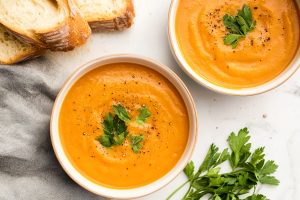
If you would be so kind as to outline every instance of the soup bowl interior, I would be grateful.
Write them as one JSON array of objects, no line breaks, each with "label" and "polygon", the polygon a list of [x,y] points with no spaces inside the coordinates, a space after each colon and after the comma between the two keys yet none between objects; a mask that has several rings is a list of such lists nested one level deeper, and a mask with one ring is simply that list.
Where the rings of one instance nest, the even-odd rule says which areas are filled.
[{"label": "soup bowl interior", "polygon": [[[236,89],[226,88],[215,84],[207,80],[200,75],[195,72],[187,62],[184,57],[180,50],[179,45],[177,41],[176,34],[176,26],[175,28],[177,10],[179,5],[180,0],[173,0],[170,7],[169,12],[168,30],[169,42],[172,53],[177,62],[184,72],[199,84],[213,91],[224,94],[230,95],[245,96],[254,95],[266,92],[271,90],[279,86],[289,79],[292,75],[296,72],[300,65],[300,47],[299,45],[296,53],[293,59],[285,70],[278,76],[272,80],[264,84],[254,87],[248,88]],[[300,0],[296,0],[297,5],[298,9],[298,14],[300,9]]]},{"label": "soup bowl interior", "polygon": [[[151,60],[137,56],[129,55],[115,55],[96,59],[84,65],[74,72],[65,83],[59,93],[54,104],[51,119],[50,127],[51,131],[50,130],[52,144],[56,155],[61,165],[67,174],[76,182],[84,188],[96,194],[107,197],[121,199],[135,198],[149,194],[163,187],[177,176],[183,169],[191,157],[196,140],[197,132],[197,116],[194,102],[191,95],[183,82],[179,79],[177,75],[168,68]],[[121,62],[138,64],[152,69],[158,72],[168,79],[175,87],[178,91],[182,98],[188,111],[189,123],[189,135],[185,150],[178,162],[171,171],[159,179],[145,186],[131,189],[118,189],[108,188],[94,183],[79,173],[71,163],[66,154],[62,145],[59,134],[59,117],[61,108],[65,97],[72,86],[77,80],[88,72],[103,65],[115,63],[121,63]]]}]

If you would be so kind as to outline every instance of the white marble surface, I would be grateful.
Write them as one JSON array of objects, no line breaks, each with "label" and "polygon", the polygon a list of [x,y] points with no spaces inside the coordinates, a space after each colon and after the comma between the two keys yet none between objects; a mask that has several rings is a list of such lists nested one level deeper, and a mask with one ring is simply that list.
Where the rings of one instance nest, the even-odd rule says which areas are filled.
[{"label": "white marble surface", "polygon": [[[199,135],[196,148],[193,159],[198,166],[212,141],[220,147],[226,147],[226,139],[229,133],[245,126],[249,128],[252,135],[252,142],[255,142],[254,146],[266,146],[267,157],[276,161],[280,165],[276,175],[281,181],[280,186],[259,188],[260,192],[266,195],[272,200],[292,200],[299,199],[300,193],[300,90],[300,70],[282,86],[268,93],[251,97],[236,97],[220,95],[203,88],[186,76],[176,63],[170,52],[167,37],[167,17],[170,0],[136,0],[136,19],[135,24],[131,29],[121,33],[94,34],[87,45],[68,53],[48,53],[39,59],[19,65],[8,67],[0,65],[0,199],[103,199],[88,192],[76,185],[62,170],[54,156],[49,137],[49,118],[54,98],[65,79],[79,66],[92,59],[102,56],[115,53],[134,53],[152,58],[168,66],[182,78],[190,90],[196,103],[199,117]],[[171,183],[156,193],[140,199],[163,199],[186,179],[182,173]],[[180,194],[173,199],[180,199]]]}]

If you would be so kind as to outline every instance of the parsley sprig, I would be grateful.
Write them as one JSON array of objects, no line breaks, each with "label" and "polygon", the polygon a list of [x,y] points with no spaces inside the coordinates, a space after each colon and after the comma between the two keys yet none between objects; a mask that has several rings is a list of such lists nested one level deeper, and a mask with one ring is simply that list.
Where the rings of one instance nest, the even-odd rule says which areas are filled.
[{"label": "parsley sprig", "polygon": [[256,27],[256,21],[253,21],[252,12],[249,6],[245,5],[244,5],[242,9],[237,12],[239,13],[235,16],[231,16],[227,14],[223,16],[223,22],[225,26],[229,32],[224,38],[224,44],[226,45],[230,45],[233,47],[231,48],[236,48],[240,39],[244,37],[251,31]]},{"label": "parsley sprig", "polygon": [[[183,184],[168,197],[168,200],[179,190],[189,182],[189,188],[188,190],[182,199],[187,200],[194,200],[201,199],[204,195],[209,195],[211,200],[268,200],[263,194],[255,194],[255,189],[258,184],[278,185],[279,181],[273,176],[271,176],[278,168],[274,161],[271,160],[265,161],[264,147],[257,148],[254,152],[250,152],[251,146],[249,132],[247,128],[242,129],[236,134],[232,132],[228,138],[228,142],[230,149],[225,149],[220,153],[219,148],[213,144],[211,145],[203,162],[196,172],[192,161],[185,167],[184,172],[189,179]],[[220,173],[221,168],[219,165],[226,161],[230,163],[232,170],[231,172],[224,173]],[[244,199],[241,197],[251,192],[253,190],[252,194]]]}]

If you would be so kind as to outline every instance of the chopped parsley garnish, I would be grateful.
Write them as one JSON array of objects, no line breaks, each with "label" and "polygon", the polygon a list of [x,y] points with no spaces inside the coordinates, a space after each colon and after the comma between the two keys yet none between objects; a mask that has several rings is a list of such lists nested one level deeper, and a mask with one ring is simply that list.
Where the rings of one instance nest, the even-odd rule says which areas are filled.
[{"label": "chopped parsley garnish", "polygon": [[253,21],[252,12],[249,6],[245,5],[244,5],[242,9],[243,10],[239,10],[237,15],[235,16],[231,16],[227,14],[223,16],[223,22],[225,26],[229,32],[224,38],[224,44],[226,45],[230,45],[233,47],[231,48],[236,48],[240,39],[243,38],[251,31],[256,27],[256,21]]},{"label": "chopped parsley garnish", "polygon": [[[263,194],[255,194],[256,186],[259,184],[279,185],[279,181],[272,175],[277,169],[278,167],[273,160],[265,161],[264,147],[257,148],[254,152],[250,152],[251,146],[249,133],[247,128],[239,130],[238,134],[231,133],[227,140],[231,150],[225,149],[220,153],[219,148],[212,143],[204,160],[196,172],[193,161],[187,164],[184,170],[185,175],[188,177],[188,180],[172,193],[167,199],[171,199],[172,196],[185,185],[189,183],[190,187],[182,199],[187,200],[192,200],[200,199],[209,194],[209,199],[216,200],[220,200],[224,199],[229,200],[268,200]],[[226,161],[230,163],[232,170],[226,173],[220,173],[221,169],[220,165]]]},{"label": "chopped parsley garnish", "polygon": [[113,116],[112,113],[109,113],[105,118],[102,124],[103,128],[104,134],[96,138],[102,145],[106,147],[110,147],[114,145],[122,145],[125,139],[128,134],[127,130],[127,126],[125,123],[125,121],[121,120],[118,115]]},{"label": "chopped parsley garnish", "polygon": [[138,135],[136,136],[130,136],[130,140],[133,152],[136,153],[138,153],[142,147],[143,146],[141,142],[144,140],[144,135]]},{"label": "chopped parsley garnish", "polygon": [[146,106],[142,106],[139,110],[139,114],[136,121],[137,121],[138,124],[142,124],[145,123],[145,122],[147,119],[148,118],[152,115],[151,114],[147,107]]},{"label": "chopped parsley garnish", "polygon": [[[105,117],[102,123],[103,130],[103,134],[97,137],[96,140],[103,146],[108,148],[117,145],[122,145],[127,138],[128,134],[127,125],[126,123],[130,122],[131,118],[130,118],[129,114],[124,106],[120,104],[116,104],[118,105],[113,105],[113,113],[108,113]],[[129,138],[129,139],[132,149],[134,153],[138,153],[142,147],[142,143],[141,143],[144,139],[144,135],[139,135],[133,136],[132,134]],[[148,117],[150,117],[151,113],[148,110],[146,106],[142,106],[139,110],[139,115],[137,118],[137,122],[140,123],[144,123]]]}]

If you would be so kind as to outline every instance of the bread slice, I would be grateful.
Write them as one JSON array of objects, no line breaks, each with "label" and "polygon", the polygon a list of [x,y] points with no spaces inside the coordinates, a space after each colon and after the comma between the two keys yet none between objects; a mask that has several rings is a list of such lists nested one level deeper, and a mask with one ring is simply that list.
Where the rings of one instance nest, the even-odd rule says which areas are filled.
[{"label": "bread slice", "polygon": [[134,16],[135,16],[133,3],[132,0],[76,0],[77,5],[84,17],[94,31],[108,31],[121,30],[130,27],[133,23]]},{"label": "bread slice", "polygon": [[0,26],[0,63],[3,64],[12,64],[32,58],[36,57],[42,54],[43,50],[40,49],[33,45],[24,43],[19,40],[12,34],[8,31],[1,25]]},{"label": "bread slice", "polygon": [[56,51],[66,51],[74,49],[77,46],[86,42],[91,33],[91,31],[88,25],[79,12],[72,0],[0,0],[0,22],[20,39],[26,42],[37,45],[42,48],[47,48]]}]

